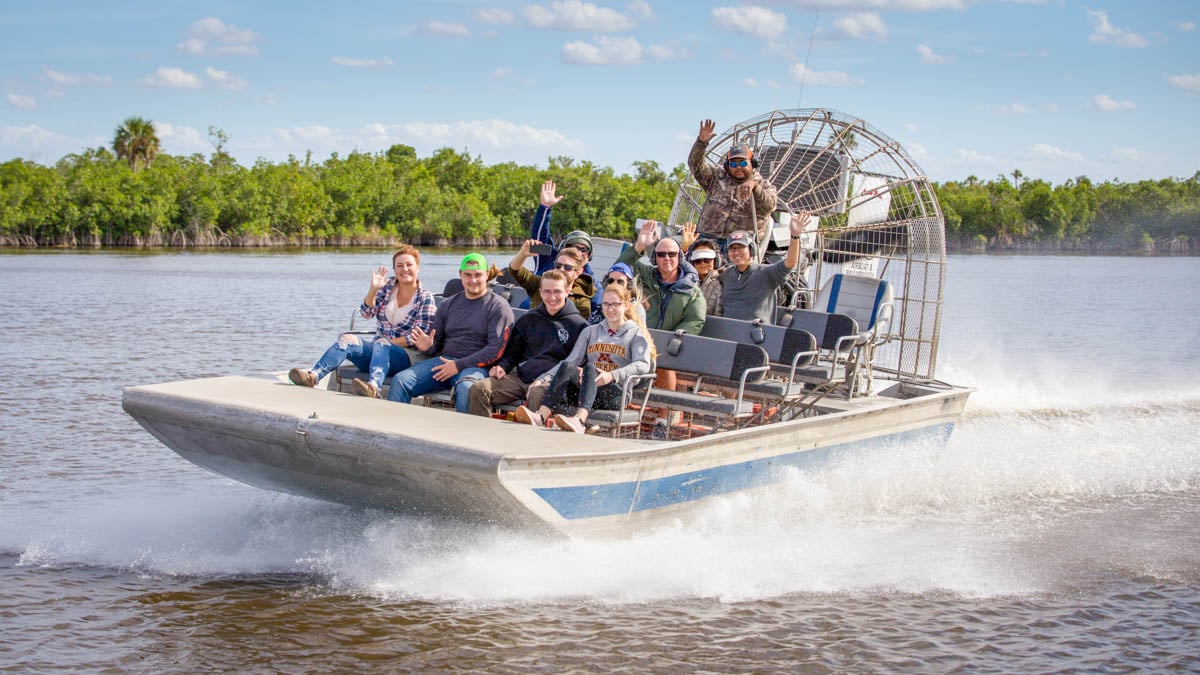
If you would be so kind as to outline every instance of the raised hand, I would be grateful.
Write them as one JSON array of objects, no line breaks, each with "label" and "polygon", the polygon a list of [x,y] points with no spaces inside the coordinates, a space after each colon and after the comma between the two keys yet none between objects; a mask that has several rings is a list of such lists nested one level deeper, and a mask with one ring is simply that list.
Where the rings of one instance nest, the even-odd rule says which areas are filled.
[{"label": "raised hand", "polygon": [[812,214],[808,211],[801,211],[793,215],[789,228],[792,236],[799,236],[804,234]]},{"label": "raised hand", "polygon": [[373,270],[371,277],[371,288],[377,290],[381,288],[385,285],[388,275],[388,268],[384,266],[379,266]]},{"label": "raised hand", "polygon": [[689,221],[682,226],[682,248],[684,252],[689,251],[692,245],[698,240],[697,227],[696,223]]},{"label": "raised hand", "polygon": [[540,204],[548,208],[552,208],[564,198],[556,195],[556,183],[552,180],[546,180],[541,187],[540,200]]},{"label": "raised hand", "polygon": [[698,134],[698,140],[706,143],[715,137],[715,122],[710,119],[706,119],[701,122]]},{"label": "raised hand", "polygon": [[635,247],[640,253],[654,246],[659,239],[658,232],[657,222],[652,220],[647,220],[642,226],[635,242]]}]

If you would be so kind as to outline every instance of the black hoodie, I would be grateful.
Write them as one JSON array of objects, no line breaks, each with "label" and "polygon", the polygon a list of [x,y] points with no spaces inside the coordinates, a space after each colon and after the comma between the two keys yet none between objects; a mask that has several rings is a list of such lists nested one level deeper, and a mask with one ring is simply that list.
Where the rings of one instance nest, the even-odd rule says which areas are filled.
[{"label": "black hoodie", "polygon": [[496,364],[510,374],[515,369],[522,382],[529,383],[569,355],[580,333],[587,325],[587,320],[579,312],[574,304],[568,301],[557,314],[551,316],[543,304],[530,310],[516,321],[506,349],[502,357]]}]

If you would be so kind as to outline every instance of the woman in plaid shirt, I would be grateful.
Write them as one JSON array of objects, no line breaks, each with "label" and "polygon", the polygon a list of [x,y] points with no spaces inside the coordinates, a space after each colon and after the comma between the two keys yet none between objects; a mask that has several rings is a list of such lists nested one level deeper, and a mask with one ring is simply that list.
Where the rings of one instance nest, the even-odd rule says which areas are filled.
[{"label": "woman in plaid shirt", "polygon": [[412,363],[408,348],[412,346],[411,333],[415,327],[427,332],[432,329],[436,306],[432,293],[422,288],[419,281],[420,255],[418,249],[406,245],[397,250],[392,257],[394,276],[388,276],[386,267],[381,266],[373,271],[370,286],[359,309],[363,317],[377,319],[376,337],[368,340],[349,333],[343,335],[328,349],[311,369],[293,368],[288,377],[294,384],[311,387],[348,359],[360,370],[369,373],[369,381],[354,380],[354,389],[358,394],[379,398],[384,379],[410,367]]}]

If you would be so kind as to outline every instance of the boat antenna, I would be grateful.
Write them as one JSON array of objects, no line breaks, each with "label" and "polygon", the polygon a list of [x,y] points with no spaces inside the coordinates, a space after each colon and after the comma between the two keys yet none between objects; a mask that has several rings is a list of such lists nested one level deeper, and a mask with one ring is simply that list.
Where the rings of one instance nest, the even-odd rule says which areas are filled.
[{"label": "boat antenna", "polygon": [[810,36],[810,41],[804,64],[804,71],[801,80],[797,106],[798,110],[801,106],[805,81],[808,73],[808,65],[815,36],[815,32],[820,12],[818,7],[815,14],[813,27]]}]

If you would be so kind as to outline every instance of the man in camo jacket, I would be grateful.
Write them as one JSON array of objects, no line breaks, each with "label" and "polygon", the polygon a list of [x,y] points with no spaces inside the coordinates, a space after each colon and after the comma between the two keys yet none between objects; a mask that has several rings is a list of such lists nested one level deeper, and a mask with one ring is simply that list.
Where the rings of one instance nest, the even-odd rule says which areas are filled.
[{"label": "man in camo jacket", "polygon": [[715,123],[709,118],[701,123],[697,139],[693,145],[688,158],[689,169],[706,193],[707,198],[700,214],[697,227],[701,235],[718,239],[723,243],[732,231],[745,230],[755,232],[760,241],[769,226],[777,203],[777,190],[753,165],[752,151],[745,145],[736,142],[724,158],[720,167],[711,166],[705,159],[708,144],[715,135]]}]

